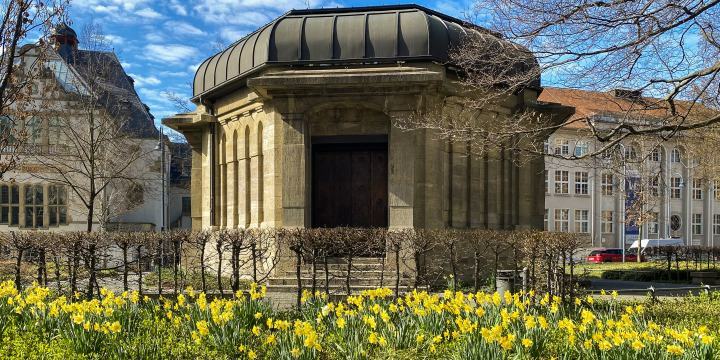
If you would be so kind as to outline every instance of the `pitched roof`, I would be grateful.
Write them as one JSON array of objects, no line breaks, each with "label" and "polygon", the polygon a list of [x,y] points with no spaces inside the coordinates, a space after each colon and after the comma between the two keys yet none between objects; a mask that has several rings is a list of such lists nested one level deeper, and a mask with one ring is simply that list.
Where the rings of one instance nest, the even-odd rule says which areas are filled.
[{"label": "pitched roof", "polygon": [[[586,121],[591,118],[596,118],[605,116],[609,118],[635,120],[652,120],[662,122],[672,118],[669,106],[663,99],[639,96],[633,96],[632,92],[627,90],[617,90],[605,92],[575,89],[545,87],[538,98],[539,101],[557,103],[575,108],[573,115],[568,119],[564,128],[571,129],[581,129],[588,128]],[[677,100],[676,105],[679,112],[691,111],[696,117],[710,116],[716,112],[700,104]]]},{"label": "pitched roof", "polygon": [[[133,80],[125,72],[118,58],[113,52],[82,50],[78,50],[72,53],[60,53],[66,63],[74,68],[82,77],[91,78],[97,83],[100,90],[98,102],[111,113],[116,116],[124,117],[128,120],[123,124],[127,133],[134,137],[143,138],[158,138],[158,131],[154,124],[154,118],[135,90]],[[90,74],[95,71],[102,65],[102,79],[96,74]]]}]

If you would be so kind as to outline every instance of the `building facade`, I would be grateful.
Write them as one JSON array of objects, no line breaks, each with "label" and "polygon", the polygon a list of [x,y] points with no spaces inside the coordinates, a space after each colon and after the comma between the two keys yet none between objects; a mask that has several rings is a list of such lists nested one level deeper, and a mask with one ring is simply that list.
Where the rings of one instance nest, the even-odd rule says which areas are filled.
[{"label": "building facade", "polygon": [[[138,156],[132,163],[121,164],[123,152],[114,153],[111,139],[97,145],[107,147],[107,162],[94,167],[127,166],[100,194],[94,206],[92,229],[159,230],[163,225],[163,204],[161,200],[163,189],[162,171],[159,151],[153,151],[161,140],[148,107],[143,104],[135,91],[132,78],[127,75],[115,53],[80,49],[75,31],[63,23],[55,29],[50,43],[29,44],[22,47],[19,66],[25,74],[33,74],[32,92],[26,102],[35,109],[29,116],[20,117],[18,107],[8,109],[6,121],[28,137],[0,150],[19,155],[18,166],[4,174],[0,182],[0,231],[34,230],[59,231],[87,231],[88,207],[85,202],[90,184],[86,171],[89,161],[77,155],[89,150],[78,143],[84,141],[83,132],[89,133],[88,118],[95,118],[97,127],[108,126],[93,133],[102,136],[115,130],[124,139],[121,146],[130,146]],[[102,69],[102,78],[93,82],[98,86],[89,85]],[[132,182],[121,181],[126,175],[134,178]],[[104,179],[96,182],[95,186],[104,185]],[[107,125],[100,122],[107,118]]]},{"label": "building facade", "polygon": [[[585,160],[563,160],[572,155],[579,157],[593,151],[601,146],[581,123],[570,121],[568,125],[555,132],[545,144],[546,152],[557,156],[545,156],[545,211],[544,228],[551,231],[561,231],[587,234],[593,246],[618,247],[625,241],[628,246],[637,238],[679,238],[685,240],[687,244],[713,246],[720,243],[720,191],[716,191],[715,182],[699,171],[700,159],[692,159],[686,147],[691,145],[680,135],[668,142],[639,139],[621,143],[615,156],[608,155]],[[604,123],[610,126],[617,123],[614,119],[626,116],[634,99],[628,99],[623,92],[595,92],[565,89],[546,88],[540,98],[545,101],[557,102],[575,108],[576,116],[593,118],[600,127]],[[647,217],[636,225],[629,221],[631,203],[637,189],[632,183],[643,182],[644,194],[640,206]]]},{"label": "building facade", "polygon": [[[472,36],[503,45],[508,50],[516,47],[475,26],[419,6],[383,6],[377,7],[291,11],[201,63],[194,80],[195,112],[164,119],[165,124],[183,133],[192,147],[192,216],[194,228],[279,227],[323,227],[344,226],[401,228],[430,227],[541,228],[544,201],[541,183],[534,181],[543,170],[543,158],[537,157],[520,162],[511,151],[496,151],[479,158],[467,156],[468,144],[452,144],[427,130],[404,131],[393,125],[395,120],[410,116],[427,104],[443,104],[442,100],[461,95],[456,86],[458,80],[449,61],[451,49],[459,45],[463,36]],[[506,116],[525,106],[549,112],[556,108],[537,103],[539,81],[507,99],[496,108],[477,115],[485,120]]]}]

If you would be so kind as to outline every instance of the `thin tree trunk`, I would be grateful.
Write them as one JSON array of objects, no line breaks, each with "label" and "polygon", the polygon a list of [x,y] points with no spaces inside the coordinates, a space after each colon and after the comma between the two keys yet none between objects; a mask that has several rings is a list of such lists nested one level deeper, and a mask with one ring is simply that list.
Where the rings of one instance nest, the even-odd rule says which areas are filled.
[{"label": "thin tree trunk", "polygon": [[353,258],[351,254],[349,254],[347,260],[347,264],[346,285],[346,291],[348,296],[352,295],[351,294],[351,276],[352,262]]},{"label": "thin tree trunk", "polygon": [[302,260],[301,247],[299,246],[295,249],[296,257],[296,275],[297,287],[296,300],[296,304],[298,311],[302,305],[301,297],[302,299],[302,284],[301,280],[302,264],[301,265]]},{"label": "thin tree trunk", "polygon": [[178,286],[178,271],[180,258],[179,255],[179,249],[180,245],[178,240],[173,241],[173,273],[174,291],[174,295],[177,295],[179,291]]},{"label": "thin tree trunk", "polygon": [[316,292],[317,280],[317,249],[313,248],[312,253],[312,262],[311,266],[312,274],[312,281],[311,286],[313,296]]},{"label": "thin tree trunk", "polygon": [[139,246],[137,246],[137,262],[138,282],[138,292],[141,296],[142,294],[142,288],[143,278],[141,261],[142,249],[142,245]]},{"label": "thin tree trunk", "polygon": [[203,242],[200,252],[200,258],[201,276],[202,290],[203,292],[207,292],[206,278],[205,263],[205,242]]},{"label": "thin tree trunk", "polygon": [[163,251],[162,253],[163,245],[163,241],[160,239],[158,239],[157,253],[157,257],[158,263],[157,262],[158,276],[158,295],[161,296],[162,294],[162,265]]},{"label": "thin tree trunk", "polygon": [[96,282],[96,244],[90,244],[88,249],[89,255],[89,268],[90,276],[87,289],[86,295],[88,299],[92,299],[94,291],[94,286]]},{"label": "thin tree trunk", "polygon": [[128,271],[129,273],[128,264],[128,245],[124,243],[121,247],[123,255],[123,290],[126,291],[129,289],[128,280]]},{"label": "thin tree trunk", "polygon": [[400,247],[397,243],[395,246],[395,270],[395,277],[396,275],[395,284],[395,296],[396,300],[399,296],[400,278]]},{"label": "thin tree trunk", "polygon": [[21,278],[21,264],[24,251],[24,249],[20,247],[19,247],[17,251],[16,265],[15,270],[15,284],[18,291],[22,291]]},{"label": "thin tree trunk", "polygon": [[257,283],[257,261],[256,244],[254,241],[251,245],[252,267],[253,265],[253,282]]},{"label": "thin tree trunk", "polygon": [[58,293],[61,293],[62,287],[61,289],[60,275],[61,277],[60,268],[61,264],[60,263],[59,258],[55,253],[53,257],[54,258],[55,270],[55,277]]},{"label": "thin tree trunk", "polygon": [[221,298],[223,296],[222,275],[222,243],[219,239],[216,245],[216,250],[218,254],[217,276],[217,280],[218,290],[220,294]]},{"label": "thin tree trunk", "polygon": [[328,254],[326,249],[323,253],[323,259],[325,275],[325,294],[329,296],[329,273],[328,258]]},{"label": "thin tree trunk", "polygon": [[474,251],[474,291],[477,293],[479,290],[479,281],[480,283],[479,275],[480,271],[479,266],[480,266],[480,262],[479,260],[480,256],[478,251]]}]

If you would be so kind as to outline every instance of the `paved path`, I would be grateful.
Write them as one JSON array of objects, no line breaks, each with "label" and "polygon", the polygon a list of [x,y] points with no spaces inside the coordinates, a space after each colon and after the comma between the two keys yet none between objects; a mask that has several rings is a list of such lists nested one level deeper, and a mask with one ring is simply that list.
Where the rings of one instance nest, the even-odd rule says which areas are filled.
[{"label": "paved path", "polygon": [[[638,296],[647,296],[647,289],[652,286],[656,289],[656,296],[661,297],[675,297],[687,295],[690,292],[697,294],[705,290],[698,289],[694,290],[686,289],[689,287],[697,288],[699,285],[674,283],[652,282],[626,281],[622,280],[595,279],[591,279],[591,284],[589,290],[604,290],[608,291],[616,290],[622,294]],[[631,290],[639,290],[636,292]]]}]

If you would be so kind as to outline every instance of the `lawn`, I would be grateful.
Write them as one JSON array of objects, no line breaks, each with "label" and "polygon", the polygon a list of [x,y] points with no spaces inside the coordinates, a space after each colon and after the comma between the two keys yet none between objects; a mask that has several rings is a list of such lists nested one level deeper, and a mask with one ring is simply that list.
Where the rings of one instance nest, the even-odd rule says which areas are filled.
[{"label": "lawn", "polygon": [[411,293],[394,300],[390,289],[371,290],[338,303],[329,302],[321,295],[304,294],[302,310],[276,313],[263,299],[266,289],[252,284],[248,292],[236,294],[235,298],[210,300],[203,294],[189,289],[175,300],[144,298],[134,292],[117,294],[103,290],[101,299],[87,300],[54,296],[50,290],[38,287],[18,293],[11,282],[0,284],[0,359],[137,359],[141,358],[194,359],[458,359],[711,359],[720,356],[718,332],[720,297],[710,296],[683,299],[671,304],[622,303],[616,300],[603,301],[586,296],[564,304],[558,297],[538,296],[531,302],[532,294],[463,293],[447,291],[443,294]]}]

